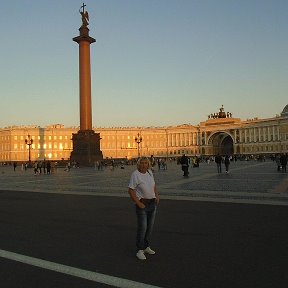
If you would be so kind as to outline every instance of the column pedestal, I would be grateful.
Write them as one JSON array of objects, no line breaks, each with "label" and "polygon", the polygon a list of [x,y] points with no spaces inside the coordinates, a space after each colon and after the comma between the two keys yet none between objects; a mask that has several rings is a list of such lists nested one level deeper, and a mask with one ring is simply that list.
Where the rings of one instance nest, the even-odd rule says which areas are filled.
[{"label": "column pedestal", "polygon": [[79,130],[78,132],[74,134],[73,132],[72,136],[73,146],[73,150],[71,154],[71,161],[79,163],[80,167],[83,166],[93,166],[95,162],[95,161],[102,160],[103,158],[102,152],[100,150],[100,133],[96,133],[92,130]]}]

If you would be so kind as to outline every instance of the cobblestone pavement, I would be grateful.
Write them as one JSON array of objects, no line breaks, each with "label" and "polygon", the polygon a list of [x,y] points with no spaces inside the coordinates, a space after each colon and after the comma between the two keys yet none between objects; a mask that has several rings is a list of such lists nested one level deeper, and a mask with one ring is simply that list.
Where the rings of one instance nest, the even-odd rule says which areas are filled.
[{"label": "cobblestone pavement", "polygon": [[[174,162],[168,163],[168,168],[166,171],[155,168],[154,174],[158,189],[163,198],[168,199],[179,199],[207,201],[232,202],[257,203],[265,204],[288,205],[288,180],[287,173],[277,172],[275,163],[271,161],[261,162],[249,161],[231,162],[229,174],[224,173],[218,174],[215,163],[201,163],[199,168],[189,168],[190,178],[183,178],[181,168]],[[103,171],[99,171],[92,168],[86,168],[72,169],[69,173],[63,168],[59,168],[50,175],[34,175],[33,168],[23,172],[18,165],[14,173],[12,166],[2,166],[0,169],[0,190],[28,191],[52,193],[72,194],[118,196],[127,197],[127,186],[131,172],[137,167],[135,166],[127,166],[123,169],[106,167]]]}]

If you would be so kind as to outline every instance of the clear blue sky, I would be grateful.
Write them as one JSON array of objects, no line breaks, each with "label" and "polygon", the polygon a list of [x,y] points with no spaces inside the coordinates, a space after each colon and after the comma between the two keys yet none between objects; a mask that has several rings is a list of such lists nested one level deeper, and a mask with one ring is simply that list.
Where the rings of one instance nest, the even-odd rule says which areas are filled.
[{"label": "clear blue sky", "polygon": [[[98,41],[91,45],[92,100],[93,126],[100,127],[141,126],[158,126],[188,124],[196,124],[206,120],[208,114],[216,112],[221,105],[235,117],[244,119],[256,117],[267,118],[279,114],[288,102],[288,0],[100,0],[87,0],[85,3],[90,16],[90,35]],[[78,44],[72,41],[73,37],[78,36],[81,23],[79,9],[83,1],[69,0],[10,0],[1,3],[0,16],[1,37],[0,54],[1,59],[0,72],[1,90],[0,127],[15,125],[45,125],[59,123],[69,126],[79,126]]]}]

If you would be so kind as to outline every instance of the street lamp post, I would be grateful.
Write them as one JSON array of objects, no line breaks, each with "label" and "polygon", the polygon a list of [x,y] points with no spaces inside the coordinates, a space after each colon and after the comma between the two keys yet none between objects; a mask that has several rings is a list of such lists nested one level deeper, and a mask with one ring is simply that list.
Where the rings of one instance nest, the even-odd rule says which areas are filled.
[{"label": "street lamp post", "polygon": [[137,143],[138,155],[138,159],[140,156],[140,144],[142,141],[142,136],[138,133],[136,137],[135,138],[135,142]]},{"label": "street lamp post", "polygon": [[29,165],[31,162],[31,145],[33,144],[33,140],[28,133],[28,139],[25,139],[25,143],[28,147],[29,153]]}]

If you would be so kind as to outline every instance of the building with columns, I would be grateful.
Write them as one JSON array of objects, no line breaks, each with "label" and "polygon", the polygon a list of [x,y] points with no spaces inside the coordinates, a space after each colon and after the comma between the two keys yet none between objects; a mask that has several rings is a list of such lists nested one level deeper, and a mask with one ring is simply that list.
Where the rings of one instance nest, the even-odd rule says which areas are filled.
[{"label": "building with columns", "polygon": [[[198,155],[210,156],[218,154],[242,154],[246,155],[288,153],[288,104],[280,114],[272,118],[262,119],[255,118],[244,121],[238,118],[234,118],[231,113],[225,112],[223,106],[219,110],[219,112],[209,115],[207,120],[195,125],[182,124],[177,126],[157,127],[138,127],[92,128],[96,133],[100,133],[101,140],[100,147],[104,158],[136,158],[139,154],[144,156],[167,157],[178,157],[184,153],[189,156]],[[0,162],[27,162],[30,148],[31,161],[48,159],[58,161],[62,159],[66,160],[70,158],[70,154],[73,149],[72,134],[78,131],[80,127],[65,127],[59,124],[44,127],[34,126],[13,126],[0,129]],[[30,147],[26,142],[30,137],[33,141]]]}]

